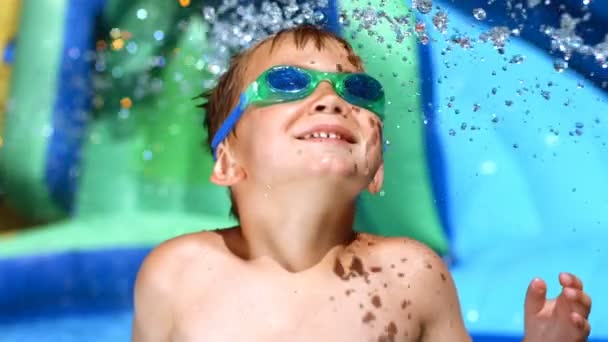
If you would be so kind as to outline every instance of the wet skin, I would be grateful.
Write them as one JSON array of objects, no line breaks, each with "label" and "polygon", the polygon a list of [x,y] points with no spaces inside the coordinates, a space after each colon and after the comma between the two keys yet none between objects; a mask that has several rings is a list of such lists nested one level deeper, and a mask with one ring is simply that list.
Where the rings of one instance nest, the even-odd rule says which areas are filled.
[{"label": "wet skin", "polygon": [[[269,257],[246,261],[233,255],[226,243],[238,231],[228,231],[198,233],[177,238],[162,245],[148,262],[150,267],[167,268],[171,275],[172,291],[170,309],[173,323],[167,340],[178,341],[422,341],[423,321],[429,307],[443,302],[442,291],[452,291],[453,285],[441,260],[432,252],[417,242],[405,239],[389,239],[359,233],[350,244],[332,249],[317,265],[300,272],[287,272]],[[461,323],[457,315],[448,324],[454,325],[454,333]],[[456,302],[442,304],[457,307]]]}]

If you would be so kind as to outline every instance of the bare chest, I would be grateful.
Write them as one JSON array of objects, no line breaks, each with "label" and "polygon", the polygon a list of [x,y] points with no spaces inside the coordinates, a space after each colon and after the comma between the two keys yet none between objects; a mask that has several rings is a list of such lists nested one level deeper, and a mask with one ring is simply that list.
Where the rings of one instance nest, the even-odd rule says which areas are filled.
[{"label": "bare chest", "polygon": [[182,296],[178,303],[172,341],[333,341],[418,341],[420,337],[420,324],[410,298],[404,295],[403,286],[398,286],[380,275],[346,279],[338,277],[311,277],[293,278],[269,275],[257,276],[243,271],[231,276],[217,277],[212,286],[198,292],[192,287],[184,291],[188,296]]}]

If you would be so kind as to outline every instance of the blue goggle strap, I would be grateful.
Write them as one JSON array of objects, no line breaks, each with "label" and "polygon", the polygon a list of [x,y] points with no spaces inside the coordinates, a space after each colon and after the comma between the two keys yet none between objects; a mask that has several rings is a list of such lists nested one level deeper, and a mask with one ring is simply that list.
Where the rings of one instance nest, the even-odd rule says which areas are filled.
[{"label": "blue goggle strap", "polygon": [[213,156],[214,161],[218,160],[216,154],[217,148],[221,142],[225,140],[230,133],[234,128],[236,124],[246,110],[248,103],[247,98],[245,93],[242,93],[239,99],[239,101],[236,107],[228,116],[216,133],[212,141],[211,145]]}]

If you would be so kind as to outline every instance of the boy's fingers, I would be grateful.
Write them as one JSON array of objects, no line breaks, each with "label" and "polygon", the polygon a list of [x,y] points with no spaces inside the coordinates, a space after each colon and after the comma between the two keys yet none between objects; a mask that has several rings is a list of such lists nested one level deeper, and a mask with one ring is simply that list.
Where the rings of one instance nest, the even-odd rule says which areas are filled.
[{"label": "boy's fingers", "polygon": [[532,280],[529,286],[526,294],[525,305],[525,311],[526,315],[533,315],[539,312],[544,307],[546,300],[546,290],[547,290],[545,282],[541,278],[536,278]]},{"label": "boy's fingers", "polygon": [[583,336],[588,336],[590,333],[591,327],[588,321],[577,313],[572,313],[570,316],[572,322],[581,334]]},{"label": "boy's fingers", "polygon": [[564,272],[559,275],[559,281],[562,286],[567,287],[572,287],[581,290],[583,290],[583,284],[581,280],[577,277],[570,273]]},{"label": "boy's fingers", "polygon": [[577,313],[584,317],[588,317],[591,307],[591,298],[587,294],[582,291],[572,288],[566,288],[562,291],[567,300],[572,311]]}]

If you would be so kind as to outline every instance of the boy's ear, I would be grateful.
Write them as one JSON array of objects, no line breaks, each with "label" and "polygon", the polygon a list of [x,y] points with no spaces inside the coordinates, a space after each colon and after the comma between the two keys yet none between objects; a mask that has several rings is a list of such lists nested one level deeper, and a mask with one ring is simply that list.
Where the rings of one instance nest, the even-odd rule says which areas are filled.
[{"label": "boy's ear", "polygon": [[372,180],[368,186],[368,191],[373,194],[377,194],[381,189],[383,184],[384,172],[384,163],[382,162],[380,166],[376,172]]},{"label": "boy's ear", "polygon": [[216,150],[217,159],[214,165],[210,179],[212,183],[222,186],[230,186],[234,185],[245,178],[245,172],[235,159],[225,141],[218,146],[217,152]]}]

